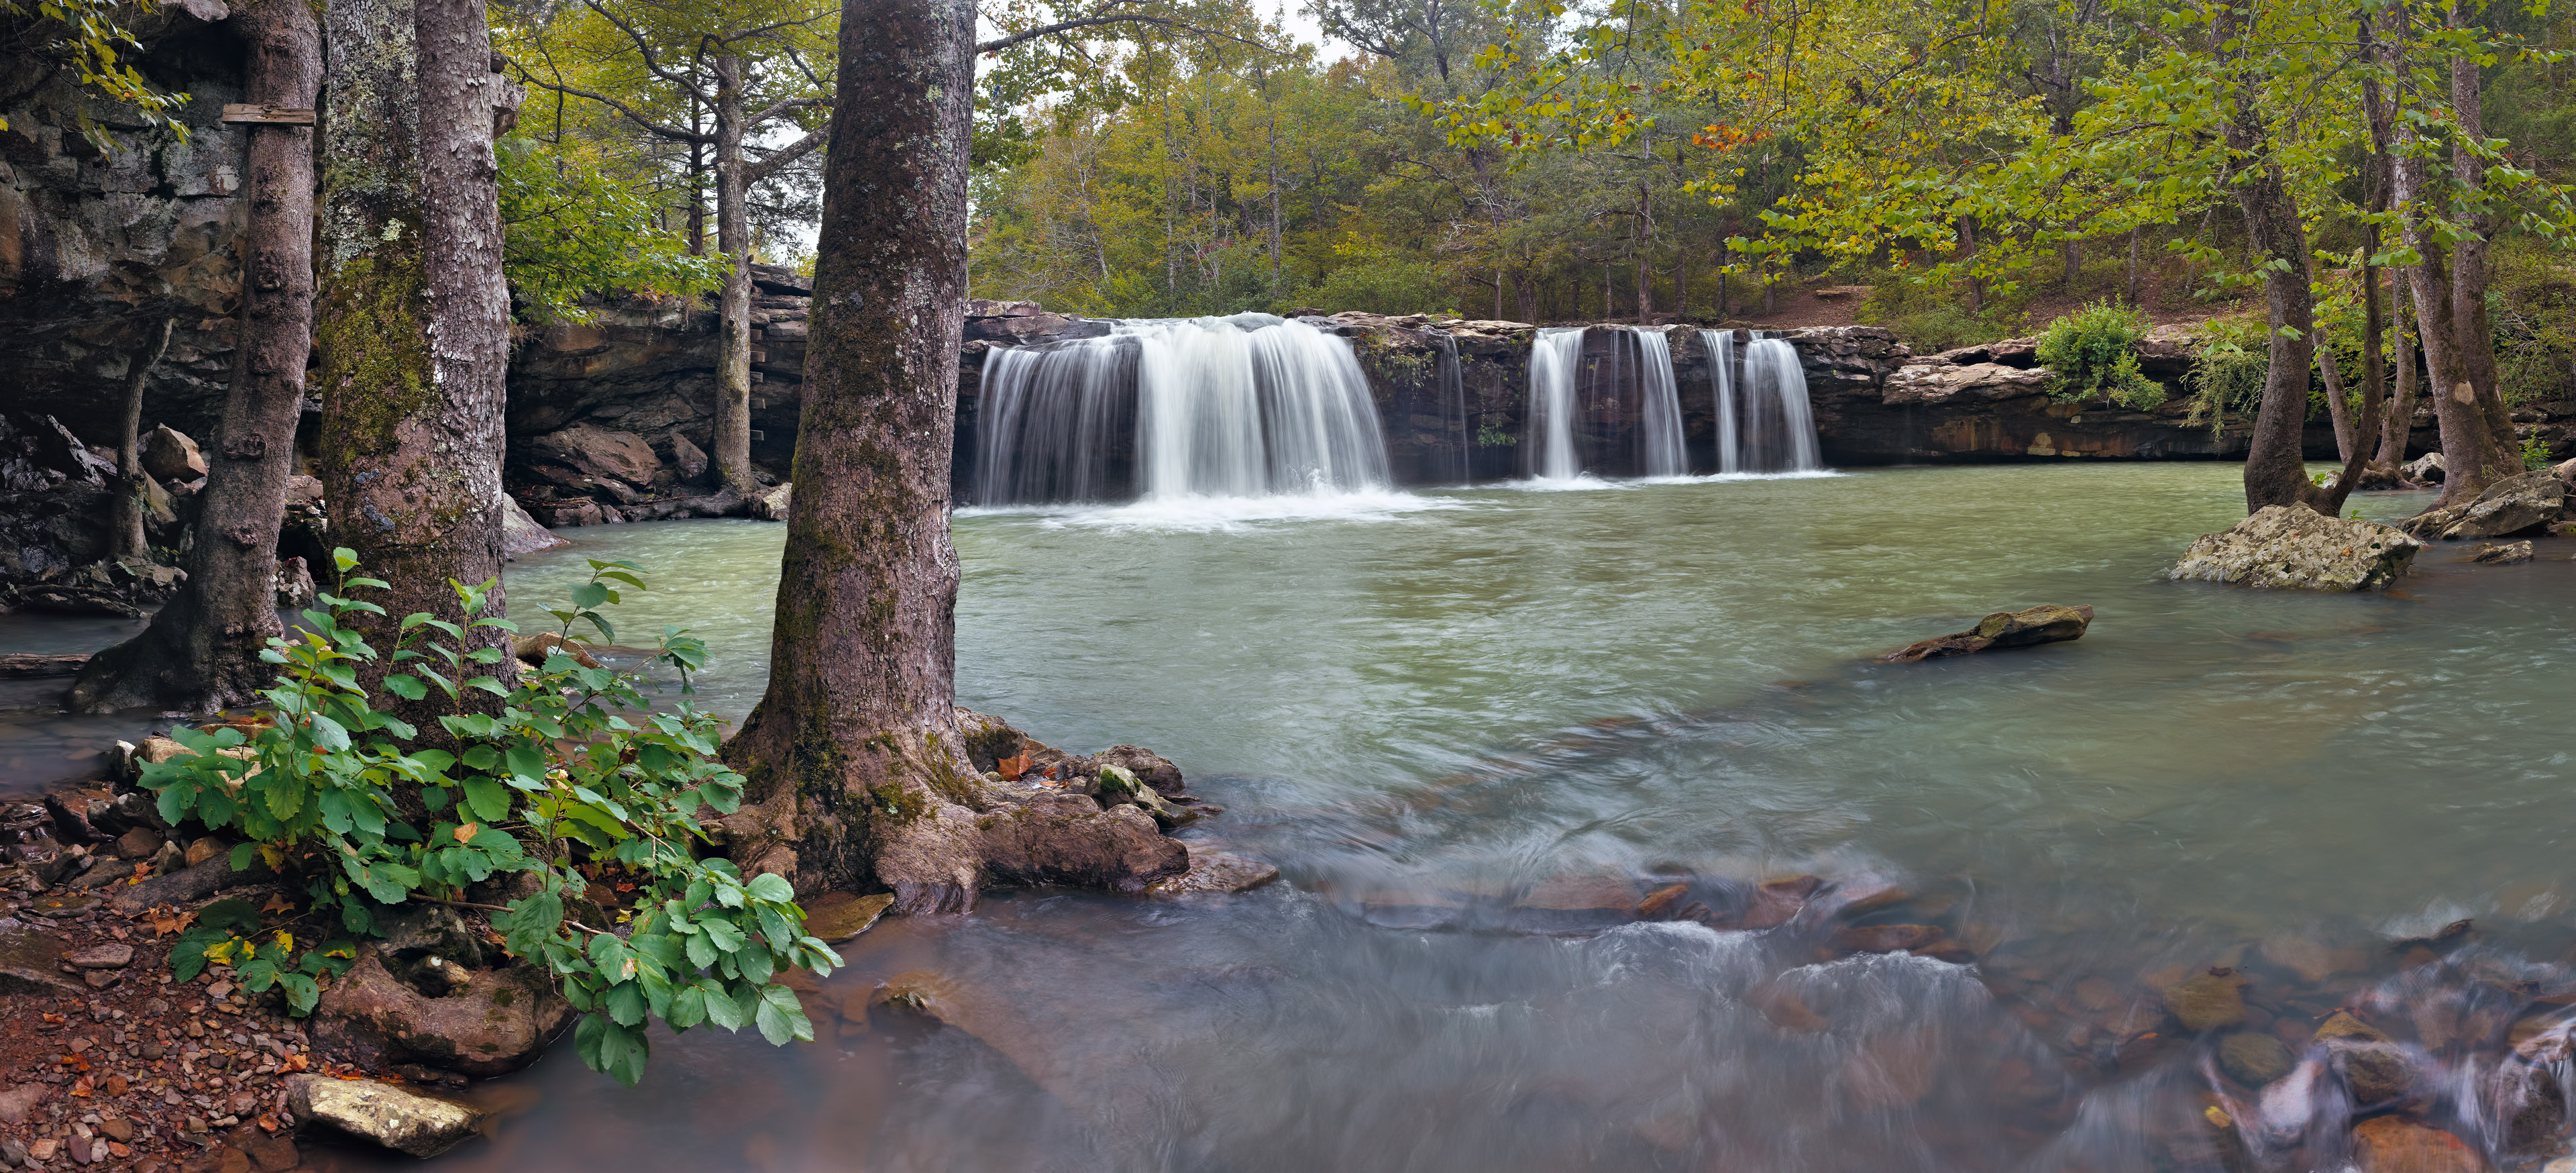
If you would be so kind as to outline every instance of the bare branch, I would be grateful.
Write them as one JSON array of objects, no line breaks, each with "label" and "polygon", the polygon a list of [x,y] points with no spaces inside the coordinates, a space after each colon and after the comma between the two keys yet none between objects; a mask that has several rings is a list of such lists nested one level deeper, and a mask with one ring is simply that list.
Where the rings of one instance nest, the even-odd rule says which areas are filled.
[{"label": "bare branch", "polygon": [[598,102],[615,110],[639,127],[656,136],[675,141],[697,144],[711,142],[713,136],[672,127],[655,121],[618,100],[598,93],[559,83],[544,81],[522,68],[520,72],[523,82],[549,91]]},{"label": "bare branch", "polygon": [[682,89],[702,102],[713,105],[712,98],[693,81],[684,75],[666,68],[660,63],[649,42],[641,33],[623,21],[596,0],[584,0],[585,5],[626,35],[637,47],[647,69],[657,77]]},{"label": "bare branch", "polygon": [[979,54],[992,55],[1034,39],[1083,28],[1125,23],[1136,23],[1162,26],[1207,37],[1226,40],[1268,51],[1268,47],[1232,34],[1165,17],[1143,14],[1112,14],[1074,19],[1037,27],[978,44],[975,48]]},{"label": "bare branch", "polygon": [[746,186],[763,181],[827,141],[829,136],[829,126],[811,132],[772,153],[758,162],[747,162],[744,166],[744,181]]}]

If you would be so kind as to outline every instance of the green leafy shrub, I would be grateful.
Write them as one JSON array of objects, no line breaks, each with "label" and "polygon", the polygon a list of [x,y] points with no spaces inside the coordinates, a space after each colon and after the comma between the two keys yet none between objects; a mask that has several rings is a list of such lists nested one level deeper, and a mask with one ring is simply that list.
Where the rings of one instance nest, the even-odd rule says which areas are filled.
[{"label": "green leafy shrub", "polygon": [[2268,340],[2261,327],[2243,319],[2213,319],[2205,324],[2205,340],[2186,379],[2192,394],[2188,423],[2208,422],[2214,432],[2224,429],[2231,416],[2249,416],[2259,405],[2269,368]]},{"label": "green leafy shrub", "polygon": [[[591,561],[592,577],[575,587],[545,662],[505,684],[506,654],[492,648],[464,652],[465,629],[422,613],[403,618],[390,648],[373,648],[346,620],[384,610],[353,595],[383,581],[348,577],[354,555],[334,551],[342,582],[302,614],[307,628],[271,642],[262,658],[281,667],[265,726],[173,732],[194,753],[148,767],[142,781],[172,824],[188,818],[244,837],[231,858],[236,869],[261,863],[304,892],[309,916],[335,914],[341,938],[301,951],[284,928],[263,935],[255,909],[209,906],[171,954],[182,980],[222,963],[252,992],[281,986],[293,1014],[311,1012],[323,977],[342,971],[387,908],[419,900],[487,909],[511,956],[547,966],[583,1019],[574,1033],[583,1062],[630,1085],[643,1074],[648,1018],[682,1031],[705,1022],[731,1031],[752,1024],[774,1045],[813,1036],[794,994],[770,978],[792,966],[827,974],[841,959],[802,928],[803,914],[780,876],[743,877],[728,860],[698,857],[706,836],[698,813],[735,810],[744,780],[716,758],[720,722],[683,700],[667,712],[650,712],[639,673],[586,665],[571,637],[577,622],[615,639],[602,609],[645,583],[630,563]],[[390,662],[383,689],[412,701],[446,697],[443,749],[422,745],[417,727],[375,707],[357,682],[360,665]],[[635,887],[635,903],[607,924],[585,924],[589,878],[606,872]],[[686,678],[706,661],[702,641],[668,628],[651,658]],[[526,894],[502,907],[469,901],[466,889],[501,875]],[[480,614],[495,583],[454,586],[462,614]],[[472,626],[516,630],[506,619],[479,619]],[[499,699],[469,708],[464,698],[478,691]]]},{"label": "green leafy shrub", "polygon": [[1909,278],[1891,274],[1874,284],[1871,294],[1856,308],[1854,318],[1861,324],[1884,326],[1915,353],[1928,354],[2015,337],[2028,326],[2022,299],[1991,294],[1983,311],[1972,311],[1956,301],[1954,290],[1924,286]]},{"label": "green leafy shrub", "polygon": [[2139,310],[2103,300],[2054,320],[2035,351],[2038,362],[2057,377],[2050,394],[2063,403],[2102,399],[2138,410],[2148,410],[2166,401],[2164,388],[2141,373],[2135,347],[2148,331],[2150,325]]},{"label": "green leafy shrub", "polygon": [[2550,447],[2536,434],[2526,436],[2521,440],[2520,451],[2521,458],[2526,471],[2536,471],[2550,467],[2554,462]]}]

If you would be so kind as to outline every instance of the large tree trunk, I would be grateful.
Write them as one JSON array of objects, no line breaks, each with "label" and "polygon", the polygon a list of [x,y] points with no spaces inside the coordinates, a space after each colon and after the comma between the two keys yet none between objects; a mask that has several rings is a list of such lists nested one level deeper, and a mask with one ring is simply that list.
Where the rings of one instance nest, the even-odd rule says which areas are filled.
[{"label": "large tree trunk", "polygon": [[2393,320],[2390,332],[2393,352],[2393,389],[2376,462],[2393,470],[2404,464],[2411,439],[2417,392],[2417,360],[2410,321],[2411,302],[2405,270],[2399,269],[2390,273],[2395,286],[2391,300]]},{"label": "large tree trunk", "polygon": [[718,248],[728,263],[720,297],[720,325],[712,456],[721,487],[748,497],[761,491],[750,460],[750,338],[751,250],[743,150],[745,104],[742,58],[727,56],[717,58],[715,171],[717,180]]},{"label": "large tree trunk", "polygon": [[[2264,284],[2269,332],[2269,369],[2247,455],[2244,476],[2248,511],[2303,501],[2309,486],[2304,469],[2302,434],[2308,407],[2308,376],[2315,359],[2313,309],[2308,252],[2295,200],[2276,167],[2267,166],[2236,184],[2239,204],[2250,236],[2265,261]],[[2230,140],[2243,140],[2237,149],[2249,152],[2263,133],[2242,113],[2230,129]]]},{"label": "large tree trunk", "polygon": [[[2471,218],[2471,230],[2454,244],[2452,302],[2460,369],[2457,377],[2473,386],[2491,436],[2519,470],[2519,445],[2499,384],[2486,299],[2491,238],[2498,226],[2495,214],[2483,212]],[[2450,92],[2453,120],[2452,178],[2461,200],[2473,200],[2483,191],[2484,163],[2467,144],[2484,138],[2482,112],[2482,81],[2479,63],[2469,53],[2455,53],[2450,61]],[[2452,0],[2448,19],[2454,31],[2474,32],[2466,3]]]},{"label": "large tree trunk", "polygon": [[117,440],[119,484],[112,506],[109,530],[111,558],[148,561],[150,557],[145,522],[145,502],[149,477],[143,468],[140,447],[140,427],[145,392],[151,370],[165,352],[174,322],[166,317],[160,321],[144,351],[130,358]]},{"label": "large tree trunk", "polygon": [[[80,712],[140,707],[203,712],[246,702],[273,680],[274,670],[258,658],[268,639],[283,632],[275,608],[276,548],[305,391],[313,312],[314,130],[297,125],[255,124],[249,127],[240,340],[213,442],[183,585],[142,633],[93,657],[73,684],[68,703]],[[320,38],[309,8],[298,0],[258,0],[235,16],[248,52],[246,100],[276,107],[312,108],[321,76]]]},{"label": "large tree trunk", "polygon": [[[332,85],[323,122],[323,258],[317,370],[324,407],[321,461],[332,532],[387,589],[369,596],[389,613],[358,624],[381,650],[393,644],[392,623],[417,611],[459,624],[504,613],[497,584],[479,614],[462,614],[449,580],[471,585],[497,579],[501,566],[503,376],[507,354],[508,299],[502,275],[493,136],[503,81],[493,72],[482,0],[333,0],[326,14]],[[507,679],[513,668],[498,628],[468,628],[467,649],[505,648],[491,671]],[[436,693],[419,706],[377,701],[434,733],[426,718],[456,707]],[[390,665],[379,663],[362,680],[378,679]]]},{"label": "large tree trunk", "polygon": [[[779,591],[768,690],[725,755],[749,780],[744,807],[724,820],[730,854],[743,868],[785,874],[802,893],[837,887],[890,889],[904,913],[970,910],[982,884],[1020,880],[1129,885],[1186,868],[1186,853],[1134,807],[1101,812],[1076,795],[1023,804],[980,777],[967,757],[954,704],[954,614],[959,571],[947,520],[957,367],[962,332],[974,11],[972,0],[844,0],[834,134],[830,138],[803,411]],[[1019,845],[1036,833],[1083,845],[1092,866],[1033,873]]]}]

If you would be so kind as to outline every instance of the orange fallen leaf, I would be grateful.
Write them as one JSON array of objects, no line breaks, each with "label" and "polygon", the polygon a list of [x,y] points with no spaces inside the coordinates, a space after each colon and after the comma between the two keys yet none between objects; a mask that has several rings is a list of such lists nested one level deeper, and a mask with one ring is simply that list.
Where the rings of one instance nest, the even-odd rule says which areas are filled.
[{"label": "orange fallen leaf", "polygon": [[997,771],[1004,781],[1018,781],[1029,769],[1031,760],[1029,755],[1023,754],[1013,757],[1000,759],[997,763]]},{"label": "orange fallen leaf", "polygon": [[456,840],[461,843],[468,843],[479,829],[478,825],[473,823],[467,823],[459,826],[454,830],[453,835]]}]

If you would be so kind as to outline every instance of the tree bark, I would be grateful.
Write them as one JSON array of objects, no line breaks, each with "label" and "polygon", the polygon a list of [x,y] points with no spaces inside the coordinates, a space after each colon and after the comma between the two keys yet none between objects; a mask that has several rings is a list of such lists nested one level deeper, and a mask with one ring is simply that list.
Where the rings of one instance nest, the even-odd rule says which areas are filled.
[{"label": "tree bark", "polygon": [[2393,389],[2376,463],[2388,466],[2392,471],[2405,463],[2410,444],[2417,390],[2417,360],[2410,322],[2410,296],[2405,272],[2400,268],[2391,274],[2395,287],[2392,298],[2393,321],[2390,333],[2394,354]]},{"label": "tree bark", "polygon": [[[333,534],[356,554],[363,572],[392,584],[368,597],[389,613],[356,624],[380,650],[394,643],[392,624],[418,611],[461,625],[505,613],[500,575],[502,425],[509,308],[502,273],[493,136],[502,79],[493,73],[482,0],[333,0],[326,14],[332,83],[323,125],[322,284],[316,372],[324,403],[321,471]],[[509,679],[514,669],[500,629],[469,627],[464,650],[501,649],[499,661],[477,671]],[[456,711],[454,703],[434,692],[424,703],[377,702],[434,735],[433,714]],[[463,614],[449,582],[496,582],[480,614]],[[370,687],[392,665],[380,662],[359,676]]]},{"label": "tree bark", "polygon": [[717,194],[718,249],[728,262],[719,302],[720,325],[712,456],[721,487],[747,497],[761,491],[750,458],[750,340],[751,244],[746,205],[743,60],[731,55],[716,58],[715,163]]},{"label": "tree bark", "polygon": [[[251,124],[249,128],[239,343],[209,456],[209,471],[180,588],[142,633],[91,658],[73,685],[67,703],[78,712],[140,707],[201,712],[242,704],[273,680],[273,670],[258,658],[268,639],[283,632],[275,608],[276,547],[304,397],[313,315],[314,129],[297,125]],[[313,107],[321,74],[321,41],[310,9],[298,0],[259,0],[236,15],[247,53],[245,100],[271,107]]]},{"label": "tree bark", "polygon": [[2140,248],[2142,229],[2133,227],[2129,234],[2126,277],[2127,301],[2131,307],[2142,307],[2142,294],[2140,282]]},{"label": "tree bark", "polygon": [[[2311,487],[2305,473],[2301,438],[2308,407],[2308,376],[2316,356],[2309,253],[2297,206],[2277,164],[2263,163],[2235,183],[2239,207],[2263,267],[2267,315],[2269,368],[2247,454],[2244,476],[2249,514],[2269,506],[2302,503]],[[2239,88],[2235,110],[2224,131],[2231,148],[2246,158],[2265,155],[2269,132],[2247,89]]]},{"label": "tree bark", "polygon": [[[2461,378],[2474,388],[2491,435],[2512,460],[2512,471],[2519,471],[2519,446],[2498,378],[2486,298],[2492,235],[2498,227],[2495,214],[2482,212],[2470,218],[2469,229],[2454,245],[2452,299]],[[2450,62],[2450,95],[2453,119],[2452,177],[2458,201],[2473,201],[2482,193],[2485,164],[2468,144],[2483,137],[2481,68],[2471,54],[2455,52]],[[2451,0],[2448,20],[2453,31],[2474,31],[2466,2]]]},{"label": "tree bark", "polygon": [[109,529],[111,558],[148,561],[150,557],[144,517],[148,475],[142,467],[139,433],[146,385],[151,370],[165,352],[174,322],[166,317],[161,320],[144,351],[131,357],[118,434],[119,489],[113,503]]},{"label": "tree bark", "polygon": [[[1085,799],[1059,795],[1039,818],[981,779],[966,756],[954,695],[954,614],[959,571],[948,519],[957,365],[962,335],[974,9],[972,0],[844,0],[834,134],[830,138],[802,421],[777,604],[769,687],[725,755],[748,779],[745,805],[724,821],[729,853],[742,868],[786,875],[802,893],[844,886],[892,890],[903,913],[970,910],[983,883],[1048,879],[1105,884],[1133,883],[1186,868],[1186,854],[1132,807],[1100,812]],[[1076,876],[1022,871],[1013,848],[1043,822],[1046,834],[1096,845],[1117,863]]]}]

